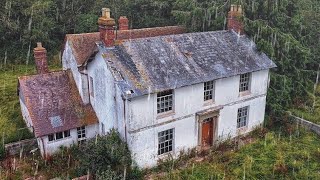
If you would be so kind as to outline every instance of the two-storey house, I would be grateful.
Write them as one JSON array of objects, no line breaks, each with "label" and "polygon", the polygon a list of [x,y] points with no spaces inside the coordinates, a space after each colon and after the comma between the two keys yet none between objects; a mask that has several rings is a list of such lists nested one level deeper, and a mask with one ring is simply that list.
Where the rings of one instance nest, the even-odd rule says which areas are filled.
[{"label": "two-storey house", "polygon": [[265,115],[266,98],[269,79],[269,69],[276,66],[264,53],[257,51],[255,43],[245,35],[241,21],[242,11],[241,6],[232,5],[231,9],[228,15],[228,30],[208,32],[186,33],[184,28],[179,26],[161,27],[138,29],[129,29],[127,17],[120,17],[117,29],[115,21],[110,15],[110,10],[104,8],[98,21],[99,27],[99,32],[82,34],[71,34],[66,36],[62,58],[63,68],[73,79],[83,106],[91,106],[98,120],[98,127],[97,134],[104,135],[112,128],[117,129],[130,148],[134,160],[138,166],[143,168],[155,166],[158,160],[170,154],[174,157],[178,156],[180,151],[195,148],[206,148],[212,146],[220,141],[248,133],[263,123]]}]

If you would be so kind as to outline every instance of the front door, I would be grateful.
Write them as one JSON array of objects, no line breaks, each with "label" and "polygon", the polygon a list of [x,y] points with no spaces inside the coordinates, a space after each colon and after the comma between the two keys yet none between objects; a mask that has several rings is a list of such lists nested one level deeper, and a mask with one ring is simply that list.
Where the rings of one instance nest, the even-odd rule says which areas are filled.
[{"label": "front door", "polygon": [[202,123],[202,146],[212,146],[213,142],[213,117],[209,117],[211,118],[204,119]]}]

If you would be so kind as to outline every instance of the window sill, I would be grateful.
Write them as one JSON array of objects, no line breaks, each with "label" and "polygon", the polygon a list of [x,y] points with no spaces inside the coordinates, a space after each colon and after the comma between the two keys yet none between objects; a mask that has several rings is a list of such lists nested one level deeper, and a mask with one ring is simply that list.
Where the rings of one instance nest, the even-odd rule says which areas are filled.
[{"label": "window sill", "polygon": [[237,128],[237,132],[238,134],[242,134],[246,132],[248,130],[248,126],[244,126],[244,127]]},{"label": "window sill", "polygon": [[251,94],[252,93],[248,90],[249,91],[244,91],[239,93],[239,97],[242,97],[247,96]]},{"label": "window sill", "polygon": [[208,106],[216,104],[215,103],[215,101],[211,100],[207,100],[206,102],[205,100],[203,106]]},{"label": "window sill", "polygon": [[171,157],[175,156],[174,155],[174,152],[172,151],[164,153],[163,154],[157,155],[159,159],[165,159]]},{"label": "window sill", "polygon": [[171,116],[175,115],[175,112],[173,111],[170,111],[166,112],[158,114],[157,115],[156,119],[161,119]]}]

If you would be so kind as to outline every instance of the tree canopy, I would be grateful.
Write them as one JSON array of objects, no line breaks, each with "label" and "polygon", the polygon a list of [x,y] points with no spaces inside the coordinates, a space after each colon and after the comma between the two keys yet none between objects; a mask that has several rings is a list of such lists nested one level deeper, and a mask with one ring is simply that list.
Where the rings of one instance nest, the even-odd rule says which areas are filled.
[{"label": "tree canopy", "polygon": [[98,30],[97,20],[100,15],[101,7],[109,7],[115,20],[120,16],[127,16],[130,21],[130,27],[135,28],[174,25],[178,24],[186,26],[190,32],[201,31],[222,30],[226,28],[227,14],[231,4],[241,4],[244,10],[245,33],[257,44],[259,50],[264,52],[279,66],[272,71],[268,102],[268,110],[271,116],[277,117],[282,112],[291,106],[298,104],[309,105],[313,95],[311,93],[320,61],[320,51],[318,45],[320,38],[320,2],[316,0],[236,0],[133,0],[69,0],[2,0],[0,4],[3,8],[0,9],[0,33],[2,33],[0,51],[0,64],[15,63],[33,63],[30,53],[36,41],[42,41],[52,57],[61,50],[65,34],[71,33],[94,32]]}]

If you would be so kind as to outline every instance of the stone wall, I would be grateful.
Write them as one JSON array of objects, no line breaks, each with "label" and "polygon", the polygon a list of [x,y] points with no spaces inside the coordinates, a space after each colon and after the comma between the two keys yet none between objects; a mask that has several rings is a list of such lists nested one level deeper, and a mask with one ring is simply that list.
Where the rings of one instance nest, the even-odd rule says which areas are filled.
[{"label": "stone wall", "polygon": [[290,115],[295,121],[304,127],[310,130],[311,130],[317,134],[320,135],[320,125],[314,123],[303,119],[295,116],[294,115]]},{"label": "stone wall", "polygon": [[22,150],[23,148],[23,152],[21,153],[28,153],[32,150],[37,148],[37,141],[34,137],[34,139],[29,139],[16,142],[7,144],[5,144],[5,149],[7,153],[7,155],[15,155],[19,154]]}]

